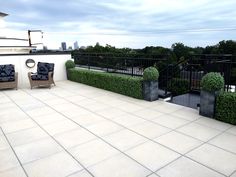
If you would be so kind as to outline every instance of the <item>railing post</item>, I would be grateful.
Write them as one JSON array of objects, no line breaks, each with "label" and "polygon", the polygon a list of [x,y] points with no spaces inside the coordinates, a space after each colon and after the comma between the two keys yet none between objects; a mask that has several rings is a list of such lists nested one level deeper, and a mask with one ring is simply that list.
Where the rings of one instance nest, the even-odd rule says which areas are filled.
[{"label": "railing post", "polygon": [[192,89],[192,57],[191,55],[189,62],[190,69],[189,78],[189,91],[193,90]]},{"label": "railing post", "polygon": [[109,65],[108,62],[108,58],[106,54],[105,58],[106,56],[106,72],[110,71],[108,69]]},{"label": "railing post", "polygon": [[88,61],[87,62],[88,68],[90,71],[90,56],[88,54]]},{"label": "railing post", "polygon": [[165,85],[166,83],[165,91],[165,95],[167,95],[168,85],[169,71],[169,64],[167,65],[166,76],[166,81]]},{"label": "railing post", "polygon": [[190,69],[189,82],[189,89],[191,92],[192,88],[192,65],[190,65]]},{"label": "railing post", "polygon": [[135,60],[131,59],[132,63],[131,61],[132,69],[132,76],[134,76],[134,65],[133,61]]}]

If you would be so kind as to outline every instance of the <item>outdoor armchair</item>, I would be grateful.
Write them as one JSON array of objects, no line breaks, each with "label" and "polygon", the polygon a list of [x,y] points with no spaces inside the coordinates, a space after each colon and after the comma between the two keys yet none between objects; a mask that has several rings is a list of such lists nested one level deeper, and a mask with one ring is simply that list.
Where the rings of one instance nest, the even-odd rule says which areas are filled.
[{"label": "outdoor armchair", "polygon": [[0,89],[14,88],[17,89],[18,81],[18,73],[16,72],[15,71],[14,65],[10,64],[6,64],[4,65],[0,65]]},{"label": "outdoor armchair", "polygon": [[46,86],[50,88],[53,83],[55,86],[55,83],[53,79],[54,71],[54,63],[50,63],[38,62],[37,67],[37,73],[28,72],[28,76],[31,88],[36,87]]}]

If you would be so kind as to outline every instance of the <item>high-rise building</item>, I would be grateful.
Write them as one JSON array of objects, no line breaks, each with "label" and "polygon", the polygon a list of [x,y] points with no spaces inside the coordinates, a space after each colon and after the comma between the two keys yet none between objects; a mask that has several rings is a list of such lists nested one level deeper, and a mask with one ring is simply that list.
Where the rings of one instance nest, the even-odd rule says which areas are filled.
[{"label": "high-rise building", "polygon": [[74,43],[74,49],[78,49],[79,48],[78,43],[76,40]]},{"label": "high-rise building", "polygon": [[43,46],[43,50],[48,50],[47,46]]},{"label": "high-rise building", "polygon": [[65,51],[67,49],[66,44],[66,42],[62,42],[61,45],[62,50]]}]

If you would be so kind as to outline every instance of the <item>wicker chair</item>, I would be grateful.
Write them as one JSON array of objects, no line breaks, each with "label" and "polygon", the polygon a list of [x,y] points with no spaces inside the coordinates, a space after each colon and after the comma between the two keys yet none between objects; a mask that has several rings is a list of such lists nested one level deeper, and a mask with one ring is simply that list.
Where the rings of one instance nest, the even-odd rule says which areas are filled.
[{"label": "wicker chair", "polygon": [[19,73],[15,72],[14,65],[10,64],[5,64],[7,65],[0,65],[0,89],[4,89],[13,88],[17,89],[18,83],[18,74]]},{"label": "wicker chair", "polygon": [[28,72],[28,76],[31,88],[32,89],[34,87],[39,87],[43,86],[44,87],[46,86],[50,88],[53,83],[55,87],[55,83],[53,79],[54,68],[54,64],[52,63],[48,63],[38,62],[37,69],[37,73]]}]

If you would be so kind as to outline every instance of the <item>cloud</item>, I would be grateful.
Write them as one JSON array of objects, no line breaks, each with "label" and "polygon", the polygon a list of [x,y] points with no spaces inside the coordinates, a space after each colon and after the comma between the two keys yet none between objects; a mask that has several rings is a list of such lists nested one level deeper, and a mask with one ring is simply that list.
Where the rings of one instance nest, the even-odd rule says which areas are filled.
[{"label": "cloud", "polygon": [[1,2],[1,6],[5,13],[11,14],[6,19],[8,27],[17,30],[40,29],[44,31],[46,45],[53,44],[52,46],[59,47],[61,41],[66,41],[72,43],[72,41],[78,40],[80,45],[93,45],[97,42],[119,46],[134,47],[143,47],[146,45],[162,45],[170,47],[172,43],[180,41],[193,46],[211,44],[220,40],[227,39],[231,39],[235,40],[236,32],[236,12],[234,9],[236,5],[235,0],[220,1],[210,0],[151,0],[116,0],[112,1],[108,0],[101,0],[97,1],[93,0],[71,0],[67,1],[59,0],[39,0],[35,1],[31,0],[13,0]]}]

